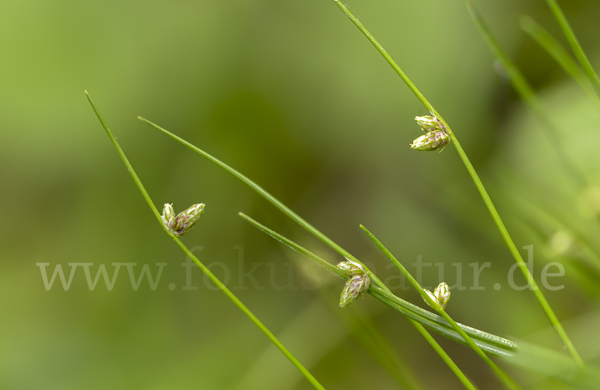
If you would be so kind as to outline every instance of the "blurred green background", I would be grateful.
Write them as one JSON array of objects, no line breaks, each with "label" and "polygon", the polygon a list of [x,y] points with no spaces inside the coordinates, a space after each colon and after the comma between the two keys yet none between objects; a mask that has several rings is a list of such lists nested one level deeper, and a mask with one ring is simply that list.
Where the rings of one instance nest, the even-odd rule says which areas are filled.
[{"label": "blurred green background", "polygon": [[[310,389],[310,385],[231,302],[194,269],[190,277],[195,290],[186,290],[185,256],[163,233],[126,171],[82,93],[89,90],[158,207],[173,202],[177,211],[199,201],[208,205],[197,227],[183,239],[214,271],[328,389],[403,388],[363,347],[354,321],[367,318],[383,333],[405,367],[426,388],[460,389],[461,384],[405,318],[369,296],[341,311],[337,306],[342,283],[248,225],[236,215],[240,210],[335,262],[343,260],[225,172],[136,119],[138,115],[158,123],[242,171],[339,244],[370,265],[382,280],[398,286],[397,273],[357,227],[362,223],[375,233],[410,270],[420,255],[425,263],[444,263],[443,281],[456,285],[456,263],[462,264],[462,290],[455,289],[447,312],[458,321],[495,334],[534,341],[560,351],[562,347],[530,291],[514,291],[505,282],[513,261],[452,145],[441,154],[414,152],[407,147],[421,132],[412,117],[428,113],[363,36],[330,1],[60,1],[0,1],[0,202],[3,216],[0,237],[0,389]],[[598,310],[597,236],[598,190],[575,185],[549,145],[543,128],[514,93],[469,17],[463,1],[353,1],[348,4],[453,128],[490,192],[519,248],[533,244],[536,279],[547,262],[559,261],[566,267],[565,277],[552,279],[565,288],[545,294],[585,359],[592,361],[599,355]],[[598,173],[598,112],[557,65],[518,28],[520,15],[529,14],[565,43],[543,0],[475,2],[497,37],[554,113],[568,140],[564,148],[594,178]],[[154,291],[145,278],[135,291],[123,265],[110,291],[101,278],[92,292],[80,265],[67,292],[57,278],[47,291],[38,263],[47,263],[48,278],[59,264],[68,278],[71,263],[89,263],[92,277],[103,264],[111,277],[116,263],[133,263],[136,279],[146,264],[155,278],[161,262],[166,264]],[[594,65],[600,63],[598,1],[578,0],[561,4]],[[482,389],[502,388],[488,368],[470,349],[435,336],[462,369]],[[501,363],[527,389],[563,388],[542,376]],[[423,284],[432,287],[441,281],[438,266],[423,269]],[[492,262],[478,280],[482,290],[474,290],[471,263]],[[424,307],[415,290],[396,291],[401,297]],[[583,235],[579,238],[563,228],[566,220]]]}]

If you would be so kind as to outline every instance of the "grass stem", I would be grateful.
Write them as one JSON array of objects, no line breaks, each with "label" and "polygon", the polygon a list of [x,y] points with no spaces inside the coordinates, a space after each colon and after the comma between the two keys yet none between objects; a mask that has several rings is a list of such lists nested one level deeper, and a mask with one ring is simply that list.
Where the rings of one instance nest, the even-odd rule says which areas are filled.
[{"label": "grass stem", "polygon": [[186,254],[215,285],[258,327],[261,331],[290,361],[307,379],[312,384],[315,389],[326,390],[299,361],[285,347],[256,316],[192,253],[179,238],[170,233],[162,221],[161,215],[149,195],[135,171],[104,119],[97,107],[87,92],[85,91],[86,96],[106,132],[135,183],[153,213],[165,231]]},{"label": "grass stem", "polygon": [[600,97],[600,80],[587,57],[581,46],[564,14],[556,1],[557,0],[545,0],[558,23],[574,53],[578,61],[586,74],[598,96]]},{"label": "grass stem", "polygon": [[[368,291],[369,294],[413,320],[459,343],[466,344],[464,338],[443,318],[429,311],[412,304],[398,297],[388,290],[372,285]],[[517,346],[514,342],[492,334],[461,324],[457,324],[477,345],[488,353],[498,356],[510,356],[514,353]],[[332,264],[287,238],[263,225],[241,212],[240,216],[259,230],[306,257],[341,279],[346,280],[350,277]]]},{"label": "grass stem", "polygon": [[563,165],[568,172],[568,177],[573,180],[576,186],[580,188],[585,188],[590,182],[583,168],[569,156],[564,147],[565,143],[555,122],[551,119],[553,115],[548,107],[542,103],[536,94],[533,88],[515,64],[511,61],[506,53],[502,49],[481,17],[469,3],[469,11],[472,18],[495,57],[501,63],[503,68],[510,80],[513,87],[519,95],[548,130],[545,134]]},{"label": "grass stem", "polygon": [[389,64],[403,80],[409,88],[431,113],[437,117],[443,122],[462,161],[474,182],[481,196],[500,232],[511,253],[521,269],[541,306],[555,329],[559,337],[579,366],[583,366],[583,361],[576,350],[541,291],[537,286],[527,267],[508,232],[484,186],[458,140],[447,123],[432,106],[375,38],[367,30],[362,24],[347,8],[344,4],[337,0],[333,1],[378,50]]},{"label": "grass stem", "polygon": [[588,78],[579,65],[551,34],[536,22],[535,20],[528,16],[523,16],[520,22],[521,28],[537,42],[574,80],[584,91],[597,108],[600,109],[600,98],[596,93]]},{"label": "grass stem", "polygon": [[[465,338],[454,330],[450,328],[449,324],[438,316],[440,322],[431,321],[427,318],[419,315],[423,312],[433,315],[433,314],[398,298],[390,292],[372,285],[368,291],[370,295],[404,314],[449,367],[467,389],[476,390],[476,388],[423,326],[424,324],[441,334],[455,341],[464,343]],[[347,279],[347,275],[330,263],[292,241],[277,233],[240,212],[241,217],[266,234],[313,261],[340,278]],[[511,356],[514,343],[501,338],[460,324],[456,324],[479,338],[475,342],[489,352],[502,356]],[[495,346],[492,341],[501,342]],[[405,304],[397,304],[401,301]],[[507,349],[502,349],[501,345]]]},{"label": "grass stem", "polygon": [[400,271],[405,277],[415,288],[428,303],[433,308],[449,323],[451,324],[452,328],[463,337],[465,341],[490,367],[502,382],[510,389],[519,389],[518,385],[483,352],[483,351],[458,325],[437,303],[432,300],[432,299],[406,269],[393,255],[368,229],[361,225],[360,227],[375,244],[390,260]]},{"label": "grass stem", "polygon": [[369,276],[374,283],[384,289],[388,289],[379,278],[375,275],[359,260],[306,221],[288,207],[265,190],[260,186],[233,168],[216,158],[176,135],[146,119],[139,117],[137,118],[179,142],[223,169],[244,183],[272,204],[287,216],[345,258],[350,259],[364,266],[367,271]]}]

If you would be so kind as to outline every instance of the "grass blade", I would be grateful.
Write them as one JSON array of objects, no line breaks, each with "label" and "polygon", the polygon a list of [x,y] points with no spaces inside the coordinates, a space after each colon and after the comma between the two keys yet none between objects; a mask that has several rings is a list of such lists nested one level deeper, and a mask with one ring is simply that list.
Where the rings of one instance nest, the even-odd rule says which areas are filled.
[{"label": "grass blade", "polygon": [[[539,302],[561,340],[573,358],[579,366],[583,367],[583,361],[559,321],[525,264],[513,241],[500,218],[488,195],[480,190],[493,217],[515,259],[519,264],[521,269]],[[517,90],[522,96],[538,114],[541,119],[553,126],[548,119],[549,114],[537,99],[533,91],[527,82],[518,70],[502,51],[485,24],[473,7],[469,3],[469,10],[472,17],[490,47],[493,51],[496,57],[500,59],[511,77],[511,81]],[[477,186],[485,191],[478,177],[472,176]]]},{"label": "grass blade", "polygon": [[[343,321],[350,330],[350,335],[361,344],[362,348],[372,356],[398,383],[401,389],[412,390],[424,390],[423,386],[414,378],[413,372],[390,345],[391,343],[366,314],[358,314],[359,308],[354,307],[352,311],[339,310],[328,305],[341,321]],[[329,301],[330,295],[323,289],[319,289],[320,295],[323,300]],[[420,325],[415,323],[415,327]]]},{"label": "grass blade", "polygon": [[522,29],[536,41],[577,83],[586,93],[591,100],[595,103],[597,107],[600,105],[600,99],[596,94],[586,75],[581,69],[579,65],[551,34],[538,24],[535,20],[528,16],[522,16],[520,24]]},{"label": "grass blade", "polygon": [[[431,312],[410,303],[394,295],[388,290],[372,285],[368,291],[372,296],[417,322],[428,327],[437,332],[455,341],[465,344],[464,338],[443,318]],[[334,265],[325,260],[301,246],[278,233],[261,224],[243,213],[239,213],[240,216],[259,230],[311,260],[333,274],[346,281],[349,277]],[[495,335],[461,324],[457,324],[463,332],[469,335],[476,343],[487,351],[495,355],[502,356],[510,356],[516,351],[516,344],[511,341]]]},{"label": "grass blade", "polygon": [[[409,303],[397,297],[387,290],[372,285],[367,293],[405,315],[455,374],[461,382],[467,389],[476,390],[464,374],[423,326],[422,323],[437,332],[453,340],[464,344],[464,339],[441,318],[436,322],[425,316],[421,316],[422,311],[435,317],[435,315]],[[292,241],[261,224],[242,213],[238,213],[241,217],[261,231],[318,264],[340,278],[347,280],[349,277],[335,266]],[[512,356],[512,348],[516,348],[515,344],[507,340],[460,324],[459,325],[482,338],[483,340],[478,339],[476,343],[489,352],[497,356]],[[504,343],[502,348],[487,341],[487,340],[502,340]]]},{"label": "grass blade", "polygon": [[511,61],[506,53],[502,49],[481,17],[469,3],[469,11],[471,16],[481,33],[493,54],[502,65],[513,87],[522,99],[526,102],[533,112],[549,131],[544,133],[547,137],[563,165],[569,171],[569,176],[577,186],[583,188],[589,184],[589,179],[583,174],[584,170],[571,158],[567,154],[564,149],[564,142],[560,136],[560,132],[555,123],[551,120],[552,114],[548,108],[538,99],[534,90],[515,64]]},{"label": "grass blade", "polygon": [[478,390],[468,379],[464,374],[453,361],[450,357],[421,324],[418,323],[413,320],[408,320],[413,324],[417,330],[426,340],[444,361],[467,389]]},{"label": "grass blade", "polygon": [[387,287],[359,260],[318,230],[269,193],[260,186],[239,172],[218,159],[209,154],[192,144],[163,128],[146,119],[139,117],[137,118],[160,131],[209,160],[229,173],[244,183],[272,204],[278,209],[313,235],[344,257],[352,260],[364,266],[373,282],[382,288],[387,289]]},{"label": "grass blade", "polygon": [[[539,303],[557,332],[562,342],[563,342],[578,365],[583,366],[583,362],[544,296],[538,288],[508,232],[484,186],[458,140],[445,120],[439,114],[416,87],[391,57],[361,23],[347,8],[344,4],[337,0],[332,0],[342,11],[368,39],[382,55],[389,64],[399,75],[409,88],[431,113],[440,119],[445,126],[460,157],[468,171],[500,232],[503,238],[515,260],[519,264],[521,269],[533,290]],[[469,8],[473,15],[475,11],[470,7]]]},{"label": "grass blade", "polygon": [[464,340],[490,367],[494,371],[498,377],[508,388],[515,389],[519,389],[518,385],[501,369],[488,357],[485,353],[458,325],[445,311],[434,302],[419,284],[406,269],[392,254],[368,229],[361,225],[361,228],[375,244],[390,260],[401,272],[406,278],[417,290],[421,295],[447,322],[451,324],[453,329],[462,336]]},{"label": "grass blade", "polygon": [[102,125],[139,190],[162,227],[165,231],[186,254],[217,287],[245,314],[290,361],[306,378],[317,390],[326,390],[310,373],[283,345],[269,330],[202,262],[200,262],[178,237],[172,235],[167,229],[162,221],[161,215],[151,199],[149,195],[128,159],[109,128],[100,112],[87,92],[85,91],[86,96]]},{"label": "grass blade", "polygon": [[598,96],[600,97],[600,80],[593,68],[577,39],[564,14],[558,4],[555,0],[545,0],[558,23],[574,53],[577,59],[591,83]]}]

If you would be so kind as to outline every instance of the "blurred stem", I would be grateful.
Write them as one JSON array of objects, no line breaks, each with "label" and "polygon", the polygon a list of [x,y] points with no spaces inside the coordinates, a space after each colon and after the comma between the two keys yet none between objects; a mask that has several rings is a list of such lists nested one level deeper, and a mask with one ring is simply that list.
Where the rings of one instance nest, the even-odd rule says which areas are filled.
[{"label": "blurred stem", "polygon": [[600,80],[597,75],[577,39],[570,25],[558,4],[555,0],[545,0],[558,23],[574,53],[577,59],[582,67],[595,90],[597,95],[600,97]]},{"label": "blurred stem", "polygon": [[267,337],[291,362],[306,378],[316,389],[326,390],[310,373],[283,345],[269,330],[202,262],[200,262],[194,255],[182,242],[179,238],[171,234],[162,221],[161,215],[157,209],[119,144],[109,128],[100,112],[87,92],[85,91],[86,96],[106,132],[135,183],[144,198],[160,224],[165,231],[186,254],[201,270],[242,312],[264,333]]},{"label": "blurred stem", "polygon": [[411,319],[408,320],[414,325],[417,330],[425,339],[432,347],[453,372],[461,382],[465,388],[477,390],[477,389],[468,379],[442,348],[422,325],[418,323]]},{"label": "blurred stem", "polygon": [[[487,193],[483,194],[485,190],[474,170],[472,176],[478,187],[481,187],[482,196],[490,201],[488,207],[506,242],[518,263],[529,284],[561,340],[575,361],[580,367],[584,366],[583,361],[541,291],[538,287],[531,274],[524,262],[493,205]],[[510,76],[514,86],[521,95],[530,105],[542,120],[554,130],[554,126],[549,119],[550,114],[536,97],[534,92],[525,79],[500,48],[487,27],[481,18],[476,12],[474,8],[469,4],[469,10],[472,17],[488,44],[492,49],[497,58],[501,60]],[[466,158],[466,154],[460,148],[459,153]],[[573,169],[574,173],[580,171]],[[562,153],[558,155],[564,157]]]},{"label": "blurred stem", "polygon": [[546,50],[551,57],[566,71],[585,92],[598,109],[600,109],[600,97],[596,94],[594,89],[586,75],[581,69],[575,60],[571,56],[550,33],[537,23],[535,20],[528,16],[522,16],[520,24],[522,29],[534,39],[542,48]]},{"label": "blurred stem", "polygon": [[[501,185],[514,200],[513,201],[520,210],[517,214],[528,215],[533,224],[535,220],[539,228],[542,226],[547,227],[551,226],[557,231],[562,231],[567,233],[573,237],[584,253],[588,263],[598,271],[600,271],[600,246],[594,238],[594,234],[584,227],[580,226],[572,217],[570,213],[564,211],[551,202],[548,202],[545,197],[540,195],[538,191],[516,177],[516,175],[511,175],[508,177],[498,177],[497,181],[502,181]],[[591,232],[592,238],[588,238]]]},{"label": "blurred stem", "polygon": [[521,269],[536,297],[562,341],[569,351],[578,365],[583,366],[583,362],[580,357],[544,296],[539,289],[517,249],[489,196],[470,161],[448,124],[439,114],[404,73],[391,57],[367,30],[357,18],[339,0],[333,0],[334,2],[376,48],[399,75],[411,90],[430,112],[441,120],[445,126],[460,157],[468,171],[500,232],[511,253]]},{"label": "blurred stem", "polygon": [[455,145],[460,156],[466,166],[497,226],[508,248],[518,264],[530,287],[561,340],[579,366],[583,367],[583,362],[579,354],[572,343],[545,297],[537,285],[526,264],[520,254],[508,232],[486,190],[470,162],[464,151],[456,141]]},{"label": "blurred stem", "polygon": [[561,160],[563,165],[568,171],[570,178],[576,182],[577,187],[585,187],[589,182],[581,167],[569,157],[564,147],[564,142],[560,136],[560,132],[555,123],[551,120],[552,114],[548,108],[544,105],[536,95],[534,90],[523,75],[502,49],[483,20],[473,7],[469,4],[469,11],[471,16],[494,55],[502,65],[508,76],[512,85],[521,98],[525,101],[533,112],[549,131],[544,133],[548,138],[557,155]]},{"label": "blurred stem", "polygon": [[257,184],[236,170],[190,143],[152,122],[139,116],[139,119],[174,139],[207,159],[223,169],[244,183],[272,204],[278,209],[313,235],[344,257],[360,264],[366,269],[369,276],[374,283],[384,289],[388,289],[363,263],[314,227],[273,196]]},{"label": "blurred stem", "polygon": [[400,271],[405,277],[417,290],[426,302],[440,314],[446,321],[452,325],[453,329],[463,337],[465,341],[492,369],[501,381],[510,389],[519,389],[518,385],[501,369],[488,357],[443,309],[441,308],[439,304],[432,299],[406,269],[393,255],[368,229],[361,225],[360,227],[375,244],[390,260]]},{"label": "blurred stem", "polygon": [[[395,350],[391,348],[390,343],[369,317],[366,313],[358,314],[354,311],[341,310],[333,310],[335,315],[343,321],[351,331],[351,336],[355,338],[370,355],[394,378],[403,389],[412,390],[422,390],[423,388],[414,377],[412,372],[405,364],[398,355]],[[324,289],[319,289],[318,292],[323,301],[329,301],[329,296]]]},{"label": "blurred stem", "polygon": [[[375,297],[396,310],[413,319],[431,328],[437,332],[459,343],[465,343],[464,339],[442,318],[428,311],[404,301],[392,294],[389,289],[369,270],[369,276],[373,282],[369,292]],[[302,219],[279,201],[255,183],[240,173],[209,154],[163,128],[143,118],[138,118],[191,149],[227,171],[246,184],[299,224],[311,232],[338,252],[361,264],[355,257],[351,255]],[[479,346],[488,352],[496,355],[511,356],[515,347],[514,343],[498,336],[492,335],[464,325],[460,325],[475,341]],[[308,257],[333,274],[343,279],[349,278],[335,266],[297,245],[241,213],[242,217],[264,232],[302,254]]]},{"label": "blurred stem", "polygon": [[[445,328],[439,324],[432,322],[425,318],[420,316],[419,311],[434,315],[397,297],[390,292],[372,285],[368,291],[369,294],[404,314],[409,320],[425,338],[426,340],[455,374],[461,382],[467,389],[476,390],[476,389],[443,349],[424,328],[421,323],[425,324],[434,330],[455,341],[464,343],[464,338],[454,331]],[[261,231],[318,264],[340,278],[347,280],[349,276],[325,260],[276,232],[268,228],[242,213],[239,213],[240,216]],[[505,354],[510,356],[509,350],[515,347],[513,343],[498,336],[493,335],[462,325],[456,325],[461,326],[477,336],[481,345],[499,356]],[[400,305],[393,300],[401,301],[406,304]],[[499,345],[492,345],[493,340],[499,343]],[[443,325],[449,327],[446,321]],[[390,348],[386,346],[383,352]],[[505,348],[504,350],[498,347],[501,346]],[[389,299],[390,295],[393,299]],[[408,305],[409,309],[405,309]],[[380,354],[373,354],[377,356]]]},{"label": "blurred stem", "polygon": [[355,16],[353,15],[343,3],[338,0],[333,0],[334,2],[342,11],[355,25],[366,37],[380,53],[406,84],[408,87],[431,113],[435,115],[435,111],[433,107],[402,70],[391,57],[383,47]]},{"label": "blurred stem", "polygon": [[[380,363],[386,367],[390,366],[388,369],[397,380],[407,389],[421,389],[422,387],[416,383],[408,371],[407,373],[394,351],[390,347],[388,342],[385,337],[368,318],[356,318],[357,326],[362,327],[361,332],[354,332],[354,335],[362,341],[366,345],[370,345],[378,350],[372,350],[371,353]],[[466,388],[472,390],[478,390],[468,379],[450,357],[422,325],[412,319],[408,319],[409,321],[425,339],[448,366]],[[394,367],[398,367],[395,371]]]},{"label": "blurred stem", "polygon": [[[459,334],[446,320],[439,316],[410,303],[398,297],[387,290],[382,289],[372,284],[368,292],[369,294],[413,320],[421,324],[426,326],[452,340],[464,344],[466,343],[464,337]],[[460,324],[457,324],[478,346],[487,352],[499,356],[511,356],[514,352],[516,345],[514,342],[492,334]],[[287,238],[263,225],[240,212],[240,216],[259,230],[306,257],[342,279],[347,280],[349,276],[332,264]]]}]

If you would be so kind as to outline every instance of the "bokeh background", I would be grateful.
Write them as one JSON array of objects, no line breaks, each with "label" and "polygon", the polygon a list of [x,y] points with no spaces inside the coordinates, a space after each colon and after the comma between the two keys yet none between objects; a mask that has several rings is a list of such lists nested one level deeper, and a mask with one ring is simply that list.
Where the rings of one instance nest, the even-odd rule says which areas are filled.
[{"label": "bokeh background", "polygon": [[[248,225],[236,215],[240,210],[335,262],[342,259],[225,172],[135,118],[139,115],[158,123],[242,171],[338,243],[364,261],[404,299],[425,306],[413,288],[402,292],[394,269],[357,227],[367,225],[413,273],[415,261],[445,264],[423,269],[423,284],[431,287],[443,280],[466,289],[454,289],[448,311],[457,321],[503,336],[531,341],[558,351],[563,349],[531,292],[509,289],[506,275],[514,263],[452,145],[441,154],[414,152],[407,147],[421,132],[412,117],[428,113],[363,36],[330,1],[114,1],[0,1],[0,201],[2,212],[0,239],[0,389],[310,389],[310,385],[233,304],[194,268],[188,287],[184,254],[166,237],[131,180],[82,93],[89,90],[158,207],[169,201],[178,211],[198,201],[208,205],[197,227],[183,239],[328,389],[402,389],[401,382],[377,362],[361,342],[369,332],[357,324],[369,321],[385,339],[403,367],[423,388],[462,389],[457,379],[404,317],[368,296],[343,310],[337,307],[342,283]],[[580,187],[562,166],[548,142],[545,129],[516,96],[469,17],[464,1],[353,1],[348,4],[451,125],[481,175],[519,248],[533,244],[535,278],[548,262],[559,261],[566,269],[564,277],[552,279],[564,289],[544,292],[584,358],[593,363],[600,352],[598,335],[598,187]],[[501,43],[552,110],[563,135],[563,147],[594,181],[598,173],[598,112],[576,85],[519,27],[520,15],[529,14],[565,43],[543,0],[475,2]],[[69,277],[69,263],[89,263],[92,277],[103,264],[111,277],[116,263],[133,263],[136,279],[146,264],[155,278],[161,262],[166,264],[154,290],[145,278],[135,291],[124,265],[110,290],[101,279],[92,291],[80,265],[67,291],[57,278],[47,291],[38,263],[46,263],[49,278],[58,264]],[[589,0],[560,2],[594,65],[600,64],[600,3]],[[501,389],[488,367],[468,348],[435,336],[464,371],[482,389]],[[527,389],[567,388],[545,376],[500,362]],[[490,262],[475,291],[471,263]]]}]

